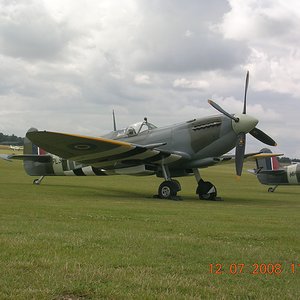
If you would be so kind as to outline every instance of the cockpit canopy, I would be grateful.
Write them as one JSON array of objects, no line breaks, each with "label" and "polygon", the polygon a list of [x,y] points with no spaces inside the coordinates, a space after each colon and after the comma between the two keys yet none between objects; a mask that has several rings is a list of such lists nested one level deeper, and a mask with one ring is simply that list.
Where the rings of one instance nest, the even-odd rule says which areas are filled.
[{"label": "cockpit canopy", "polygon": [[118,131],[118,133],[117,137],[134,136],[138,135],[146,131],[152,130],[158,127],[150,123],[146,120],[142,122],[138,122],[128,126],[128,127],[122,130]]}]

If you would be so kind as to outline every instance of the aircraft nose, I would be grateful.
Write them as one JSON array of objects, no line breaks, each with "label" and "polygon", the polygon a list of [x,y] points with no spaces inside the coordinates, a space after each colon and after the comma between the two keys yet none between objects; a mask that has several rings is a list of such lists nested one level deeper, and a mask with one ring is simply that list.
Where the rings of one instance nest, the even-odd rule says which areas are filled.
[{"label": "aircraft nose", "polygon": [[232,127],[234,131],[238,134],[242,132],[247,133],[251,131],[257,125],[258,121],[257,119],[249,115],[245,114],[241,114],[237,115],[234,116],[240,120],[237,122],[233,120],[232,123]]}]

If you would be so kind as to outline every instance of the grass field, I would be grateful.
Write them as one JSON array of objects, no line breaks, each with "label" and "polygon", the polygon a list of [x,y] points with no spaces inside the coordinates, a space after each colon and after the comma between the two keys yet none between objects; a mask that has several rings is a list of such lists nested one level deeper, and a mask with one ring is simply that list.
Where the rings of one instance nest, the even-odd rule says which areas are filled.
[{"label": "grass field", "polygon": [[[183,187],[180,193],[184,201],[161,200],[152,198],[161,180],[154,177],[133,177],[123,176],[101,177],[47,177],[40,186],[31,185],[33,178],[24,174],[21,162],[10,163],[0,160],[0,299],[235,299],[300,299],[300,187],[279,187],[275,193],[266,193],[267,187],[259,184],[254,176],[245,172],[239,183],[235,179],[233,164],[202,170],[203,178],[216,184],[220,196],[224,198],[224,202],[209,202],[197,200],[195,193],[196,184],[193,177],[179,179]],[[222,264],[222,273],[218,274],[219,264]]]}]

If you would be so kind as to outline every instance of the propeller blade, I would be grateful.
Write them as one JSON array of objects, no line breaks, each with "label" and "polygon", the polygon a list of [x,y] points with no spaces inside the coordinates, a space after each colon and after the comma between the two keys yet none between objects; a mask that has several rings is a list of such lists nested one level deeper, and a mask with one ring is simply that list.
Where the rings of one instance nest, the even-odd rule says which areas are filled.
[{"label": "propeller blade", "polygon": [[246,114],[246,101],[248,88],[249,80],[249,71],[247,71],[245,85],[244,101],[243,114]]},{"label": "propeller blade", "polygon": [[242,173],[243,164],[244,160],[245,146],[246,138],[246,134],[242,132],[238,134],[238,137],[236,147],[235,157],[236,173],[237,176],[240,177]]},{"label": "propeller blade", "polygon": [[249,132],[253,137],[266,144],[272,146],[277,146],[277,143],[270,137],[262,131],[256,127]]},{"label": "propeller blade", "polygon": [[236,122],[240,121],[239,120],[239,118],[235,117],[227,112],[223,109],[217,104],[212,100],[210,100],[209,98],[208,103],[212,106],[217,110],[223,114]]}]

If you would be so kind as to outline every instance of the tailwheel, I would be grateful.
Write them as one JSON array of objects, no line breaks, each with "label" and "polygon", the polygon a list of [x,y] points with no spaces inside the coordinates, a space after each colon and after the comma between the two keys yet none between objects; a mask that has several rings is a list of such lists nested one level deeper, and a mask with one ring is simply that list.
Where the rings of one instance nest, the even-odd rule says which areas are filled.
[{"label": "tailwheel", "polygon": [[181,190],[181,187],[178,181],[174,180],[167,180],[169,181],[165,181],[159,185],[158,194],[159,198],[164,199],[175,199],[177,195],[177,192]]},{"label": "tailwheel", "polygon": [[40,178],[36,179],[33,180],[33,184],[36,185],[40,185],[40,184],[44,178],[46,176],[41,176]]},{"label": "tailwheel", "polygon": [[268,188],[268,192],[274,192],[276,190],[277,186],[273,186],[275,187],[270,187]]},{"label": "tailwheel", "polygon": [[215,186],[210,182],[203,181],[202,179],[198,182],[198,186],[196,192],[199,196],[199,199],[204,200],[212,200],[214,201],[221,200],[221,199],[217,197],[217,190]]},{"label": "tailwheel", "polygon": [[40,185],[40,183],[39,179],[34,179],[33,182],[34,185]]}]

